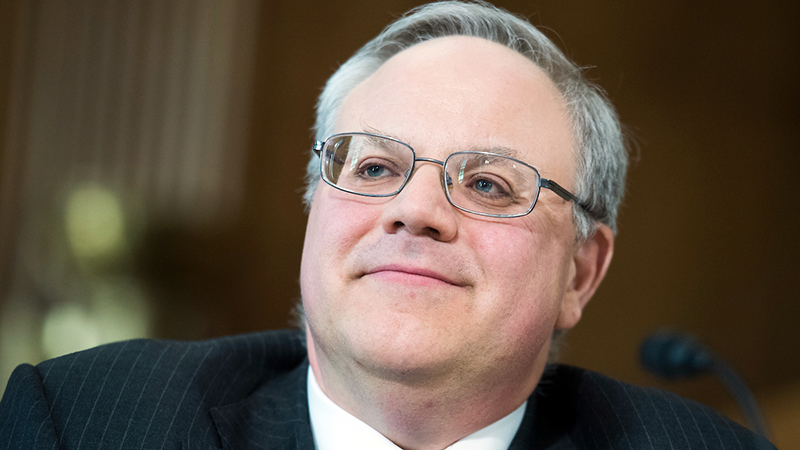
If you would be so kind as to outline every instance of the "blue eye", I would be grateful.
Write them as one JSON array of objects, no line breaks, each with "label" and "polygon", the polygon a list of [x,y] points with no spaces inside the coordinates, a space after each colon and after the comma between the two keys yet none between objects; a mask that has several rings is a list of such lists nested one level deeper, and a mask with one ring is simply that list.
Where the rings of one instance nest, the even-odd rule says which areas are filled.
[{"label": "blue eye", "polygon": [[372,177],[378,177],[384,174],[385,168],[385,167],[378,165],[374,165],[367,167],[367,168],[365,172],[367,176]]},{"label": "blue eye", "polygon": [[485,193],[489,193],[491,192],[493,187],[493,183],[492,182],[485,179],[481,179],[481,180],[476,181],[474,185],[476,189],[480,191]]}]

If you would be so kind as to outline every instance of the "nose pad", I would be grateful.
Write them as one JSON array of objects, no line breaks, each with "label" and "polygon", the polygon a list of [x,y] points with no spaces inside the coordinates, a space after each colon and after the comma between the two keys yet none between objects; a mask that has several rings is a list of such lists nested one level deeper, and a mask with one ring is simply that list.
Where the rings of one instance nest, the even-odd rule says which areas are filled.
[{"label": "nose pad", "polygon": [[444,171],[444,167],[442,167],[442,171],[443,175],[441,179],[442,187],[448,195],[452,190],[453,186],[453,183],[451,177]]}]

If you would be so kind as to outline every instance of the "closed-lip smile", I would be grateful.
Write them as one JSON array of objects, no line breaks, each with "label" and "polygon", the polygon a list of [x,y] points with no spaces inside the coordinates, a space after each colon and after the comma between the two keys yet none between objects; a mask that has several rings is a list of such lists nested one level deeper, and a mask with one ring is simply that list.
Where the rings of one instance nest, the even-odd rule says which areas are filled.
[{"label": "closed-lip smile", "polygon": [[378,266],[366,271],[363,275],[386,275],[412,278],[413,277],[422,277],[456,286],[464,286],[464,284],[456,281],[440,273],[433,270],[411,266],[399,265],[388,265]]}]

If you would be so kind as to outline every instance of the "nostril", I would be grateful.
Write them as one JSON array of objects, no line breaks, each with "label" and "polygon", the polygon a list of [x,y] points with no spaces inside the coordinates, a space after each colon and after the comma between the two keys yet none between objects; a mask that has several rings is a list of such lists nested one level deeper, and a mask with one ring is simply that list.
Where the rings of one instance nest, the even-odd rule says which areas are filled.
[{"label": "nostril", "polygon": [[440,233],[437,229],[430,227],[426,227],[425,231],[427,235],[434,239],[440,239]]},{"label": "nostril", "polygon": [[402,221],[395,221],[392,228],[392,232],[395,233],[405,229],[413,234],[418,235],[423,235],[431,237],[435,239],[439,238],[440,234],[439,230],[434,227],[426,226],[420,229],[416,230],[410,228],[407,224]]}]

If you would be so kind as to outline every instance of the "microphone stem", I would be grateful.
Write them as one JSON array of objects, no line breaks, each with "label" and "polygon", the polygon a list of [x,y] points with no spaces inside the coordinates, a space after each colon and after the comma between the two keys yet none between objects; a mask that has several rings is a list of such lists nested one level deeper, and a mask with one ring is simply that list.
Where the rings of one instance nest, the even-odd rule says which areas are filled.
[{"label": "microphone stem", "polygon": [[769,435],[766,423],[756,401],[754,396],[745,383],[735,370],[728,364],[720,358],[716,357],[712,357],[713,361],[711,370],[718,375],[739,404],[744,413],[747,422],[752,430],[768,439]]}]

